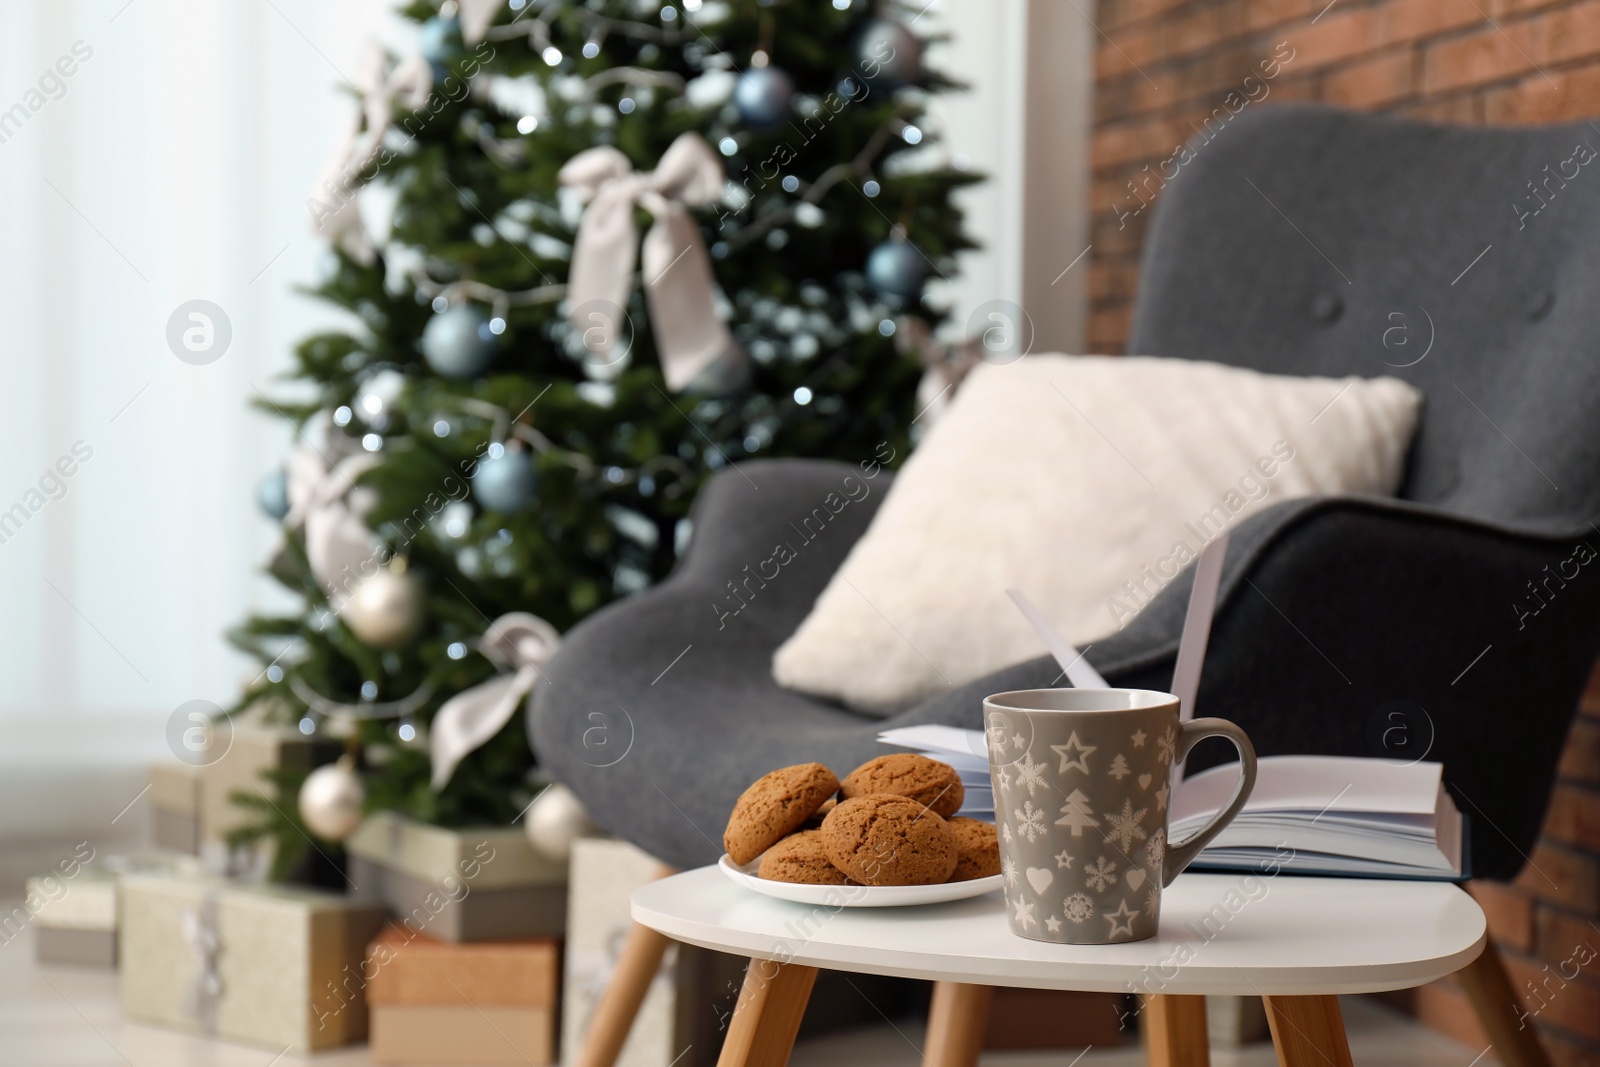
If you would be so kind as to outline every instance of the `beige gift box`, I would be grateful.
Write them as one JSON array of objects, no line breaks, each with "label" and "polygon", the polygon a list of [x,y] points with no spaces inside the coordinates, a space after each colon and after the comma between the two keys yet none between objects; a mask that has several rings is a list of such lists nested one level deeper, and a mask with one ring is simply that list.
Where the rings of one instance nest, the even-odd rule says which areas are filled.
[{"label": "beige gift box", "polygon": [[201,769],[184,763],[169,761],[150,765],[149,772],[151,808],[151,840],[157,847],[192,855],[198,854]]},{"label": "beige gift box", "polygon": [[294,1054],[332,1047],[365,1038],[368,1019],[360,970],[365,946],[384,921],[384,909],[333,894],[272,886],[245,885],[218,879],[132,875],[120,880],[120,997],[123,1014],[130,1019],[204,1033]]},{"label": "beige gift box", "polygon": [[565,926],[567,868],[536,853],[520,827],[440,828],[386,811],[370,815],[344,844],[350,859],[349,876],[362,893],[383,901],[411,929],[452,943],[524,937],[560,936]]}]

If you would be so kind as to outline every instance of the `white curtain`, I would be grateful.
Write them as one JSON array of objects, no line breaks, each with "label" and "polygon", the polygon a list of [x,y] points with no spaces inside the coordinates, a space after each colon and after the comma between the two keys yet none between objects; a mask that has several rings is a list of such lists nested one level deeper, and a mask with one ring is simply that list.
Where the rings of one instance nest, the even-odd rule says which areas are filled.
[{"label": "white curtain", "polygon": [[[255,483],[288,451],[289,430],[246,409],[258,390],[273,394],[294,340],[334,318],[292,289],[315,278],[323,254],[305,203],[315,176],[351,114],[344,78],[368,38],[396,33],[384,0],[12,0],[0,6],[0,603],[0,792],[60,781],[61,808],[37,794],[1,797],[0,827],[43,832],[77,800],[57,767],[132,765],[165,754],[163,723],[175,706],[195,698],[228,703],[253,669],[223,643],[222,630],[275,595],[259,571],[276,535],[254,504]],[[196,298],[218,304],[231,322],[232,342],[220,359],[203,367],[180,361],[167,344],[167,320],[179,305]]]}]

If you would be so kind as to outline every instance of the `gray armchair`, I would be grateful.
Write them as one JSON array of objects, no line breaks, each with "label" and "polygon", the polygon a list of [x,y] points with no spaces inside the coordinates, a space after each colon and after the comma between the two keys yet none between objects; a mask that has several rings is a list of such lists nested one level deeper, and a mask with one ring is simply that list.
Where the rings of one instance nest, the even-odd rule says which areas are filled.
[{"label": "gray armchair", "polygon": [[[1231,543],[1198,706],[1243,725],[1261,752],[1421,756],[1443,761],[1447,784],[1473,822],[1472,856],[1476,875],[1510,878],[1533,848],[1570,718],[1600,645],[1600,567],[1588,565],[1600,536],[1600,309],[1600,181],[1570,180],[1590,126],[1500,130],[1442,127],[1305,106],[1283,106],[1240,115],[1167,185],[1146,242],[1130,352],[1217,361],[1283,374],[1398,375],[1424,390],[1426,402],[1401,499],[1321,498],[1279,504],[1240,526]],[[694,508],[694,534],[676,573],[660,587],[594,615],[573,630],[531,701],[530,728],[539,760],[575,790],[601,825],[677,867],[714,862],[731,803],[754,777],[776,766],[815,759],[845,769],[882,752],[874,737],[883,726],[929,721],[975,728],[986,693],[1053,684],[1059,672],[1043,655],[880,720],[779,688],[770,678],[771,653],[799,624],[889,488],[883,476],[734,617],[714,606],[851,468],[839,464],[793,460],[748,463],[709,480]],[[1167,687],[1190,584],[1182,575],[1127,627],[1094,644],[1087,657],[1115,685]]]}]

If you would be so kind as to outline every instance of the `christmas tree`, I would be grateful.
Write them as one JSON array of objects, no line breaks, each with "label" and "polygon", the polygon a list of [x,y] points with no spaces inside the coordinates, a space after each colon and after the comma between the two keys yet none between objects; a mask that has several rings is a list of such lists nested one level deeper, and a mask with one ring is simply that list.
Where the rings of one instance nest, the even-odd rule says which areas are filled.
[{"label": "christmas tree", "polygon": [[[946,160],[923,114],[927,97],[953,84],[925,67],[914,10],[856,0],[588,0],[419,0],[401,11],[420,26],[418,55],[375,55],[359,80],[360,118],[307,204],[331,251],[314,295],[351,313],[349,328],[309,337],[297,347],[291,391],[258,402],[293,423],[300,440],[292,461],[262,484],[262,507],[284,522],[284,544],[269,571],[305,605],[292,613],[251,617],[230,636],[266,668],[238,706],[265,705],[309,733],[344,740],[346,781],[319,783],[334,805],[388,808],[443,825],[506,824],[529,800],[534,762],[516,707],[556,636],[588,613],[665,577],[688,535],[688,507],[708,473],[751,456],[864,457],[905,454],[922,364],[904,342],[941,318],[921,297],[929,276],[950,274],[967,240],[951,193],[976,177]],[[295,802],[301,783],[283,775],[278,802],[253,801],[279,840],[281,870],[303,843]],[[429,755],[453,697],[475,705],[452,720],[454,772]],[[309,819],[319,837],[340,837],[349,819]]]}]

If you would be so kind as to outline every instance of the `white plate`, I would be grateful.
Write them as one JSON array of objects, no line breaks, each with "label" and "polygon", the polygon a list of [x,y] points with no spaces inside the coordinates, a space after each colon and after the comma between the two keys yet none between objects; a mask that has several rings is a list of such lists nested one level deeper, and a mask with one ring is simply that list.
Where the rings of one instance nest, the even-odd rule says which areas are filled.
[{"label": "white plate", "polygon": [[831,907],[891,907],[941,903],[974,897],[1002,888],[1002,875],[934,885],[873,887],[802,884],[768,880],[756,876],[759,860],[740,866],[733,863],[728,855],[723,854],[717,865],[727,877],[739,884],[764,895],[795,902]]}]

